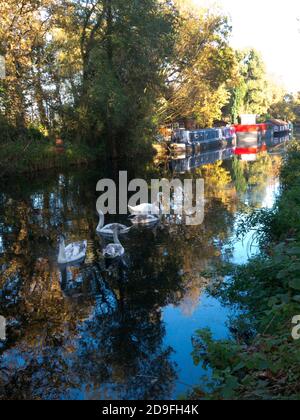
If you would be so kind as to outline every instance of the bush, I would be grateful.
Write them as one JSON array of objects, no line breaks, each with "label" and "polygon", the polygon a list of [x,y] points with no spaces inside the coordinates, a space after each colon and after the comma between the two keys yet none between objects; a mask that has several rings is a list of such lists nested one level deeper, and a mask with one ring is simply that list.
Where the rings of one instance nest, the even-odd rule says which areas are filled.
[{"label": "bush", "polygon": [[219,292],[219,296],[225,304],[235,305],[242,313],[231,323],[232,339],[225,341],[215,341],[208,330],[199,331],[195,334],[193,358],[196,364],[202,363],[213,370],[213,375],[207,389],[195,388],[191,397],[213,399],[300,399],[300,342],[291,339],[292,318],[300,313],[300,146],[298,142],[291,144],[284,166],[281,171],[282,193],[273,210],[256,212],[248,221],[246,229],[255,229],[259,226],[263,236],[261,256],[253,258],[247,265],[230,270],[231,280],[225,283]]},{"label": "bush", "polygon": [[0,176],[19,173],[32,173],[38,171],[55,168],[64,168],[73,165],[87,164],[88,162],[95,161],[101,155],[102,149],[91,149],[86,146],[68,143],[65,146],[61,151],[57,150],[52,141],[38,136],[36,132],[32,132],[33,136],[25,141],[10,142],[0,146]]}]

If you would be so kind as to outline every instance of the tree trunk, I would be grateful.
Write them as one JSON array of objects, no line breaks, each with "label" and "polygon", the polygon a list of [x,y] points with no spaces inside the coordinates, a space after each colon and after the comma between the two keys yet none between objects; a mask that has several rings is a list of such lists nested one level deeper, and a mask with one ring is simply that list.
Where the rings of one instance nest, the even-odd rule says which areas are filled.
[{"label": "tree trunk", "polygon": [[43,126],[48,130],[49,130],[50,126],[45,107],[44,102],[44,94],[43,89],[41,84],[40,75],[38,75],[36,79],[35,88],[35,96],[37,104],[40,120]]}]

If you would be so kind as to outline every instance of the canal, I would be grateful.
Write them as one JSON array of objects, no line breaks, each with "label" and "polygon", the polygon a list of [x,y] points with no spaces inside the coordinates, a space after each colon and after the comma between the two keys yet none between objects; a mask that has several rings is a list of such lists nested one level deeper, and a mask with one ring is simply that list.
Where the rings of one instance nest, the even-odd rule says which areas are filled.
[{"label": "canal", "polygon": [[[232,152],[210,153],[200,158],[182,158],[165,161],[157,160],[150,164],[135,162],[134,167],[106,168],[102,165],[50,174],[40,174],[36,177],[8,180],[0,187],[0,314],[7,319],[7,341],[0,344],[0,398],[30,399],[175,399],[185,395],[196,385],[203,385],[208,372],[195,365],[192,356],[192,337],[199,328],[210,328],[216,338],[230,337],[228,322],[235,315],[234,308],[225,307],[214,297],[210,274],[225,262],[244,263],[257,249],[252,232],[242,240],[236,240],[237,230],[245,216],[262,207],[272,207],[280,187],[278,176],[284,148],[282,147],[243,161],[232,157]],[[130,178],[192,177],[205,179],[205,222],[198,226],[185,226],[177,220],[172,222],[166,220],[151,229],[134,228],[122,241],[127,253],[122,260],[108,266],[102,257],[103,240],[95,233],[98,220],[95,206],[97,195],[95,187],[98,179],[115,177],[119,169],[128,170]],[[59,268],[56,262],[58,249],[57,240],[59,233],[64,233],[69,241],[88,239],[88,252],[86,262],[78,267]],[[126,216],[109,219],[128,223]]]}]

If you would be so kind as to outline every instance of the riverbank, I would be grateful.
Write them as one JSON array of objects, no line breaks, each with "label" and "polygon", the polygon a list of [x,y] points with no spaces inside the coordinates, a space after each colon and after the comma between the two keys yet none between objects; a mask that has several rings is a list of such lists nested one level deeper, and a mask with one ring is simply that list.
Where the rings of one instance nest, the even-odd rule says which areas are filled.
[{"label": "riverbank", "polygon": [[241,315],[230,322],[231,340],[215,341],[210,330],[197,331],[193,341],[194,350],[193,355],[196,366],[202,362],[214,372],[209,386],[204,391],[200,387],[194,390],[192,397],[210,399],[260,399],[264,400],[275,399],[300,399],[300,368],[299,359],[300,341],[292,339],[292,319],[300,313],[300,162],[300,144],[294,141],[290,146],[286,160],[281,170],[282,191],[273,210],[259,210],[250,217],[242,228],[240,233],[255,229],[259,236],[261,255],[253,258],[245,266],[235,266],[225,270],[231,280],[223,284],[217,294],[224,304],[236,307]]},{"label": "riverbank", "polygon": [[0,178],[6,176],[21,174],[29,174],[45,170],[54,169],[66,168],[70,166],[81,165],[87,164],[95,161],[102,155],[103,148],[94,149],[82,144],[73,144],[66,141],[62,147],[55,146],[53,142],[46,138],[23,141],[10,142],[0,145]]}]

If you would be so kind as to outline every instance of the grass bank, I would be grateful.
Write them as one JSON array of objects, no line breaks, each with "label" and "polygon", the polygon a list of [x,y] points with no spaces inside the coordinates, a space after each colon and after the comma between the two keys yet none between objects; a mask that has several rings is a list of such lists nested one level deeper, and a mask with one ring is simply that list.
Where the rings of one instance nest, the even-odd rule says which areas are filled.
[{"label": "grass bank", "polygon": [[241,311],[239,316],[231,322],[232,339],[224,341],[216,341],[209,330],[197,331],[194,338],[194,349],[193,356],[196,365],[202,363],[213,370],[213,377],[205,389],[195,388],[191,396],[195,398],[218,399],[270,400],[274,399],[295,400],[300,399],[300,341],[292,339],[292,319],[300,313],[300,144],[294,141],[290,146],[286,160],[281,170],[282,191],[273,210],[261,210],[254,213],[248,220],[243,230],[256,229],[260,236],[261,255],[250,260],[246,266],[230,267],[230,280],[223,284],[217,293],[224,303],[235,307]]},{"label": "grass bank", "polygon": [[8,142],[4,144],[0,144],[0,177],[8,176],[17,174],[30,173],[57,168],[65,168],[74,165],[80,165],[87,164],[96,160],[100,157],[103,150],[99,148],[97,150],[89,148],[86,145],[74,144],[66,142],[63,148],[56,147],[53,142],[45,138],[40,139],[34,139],[20,140],[13,142]]}]

